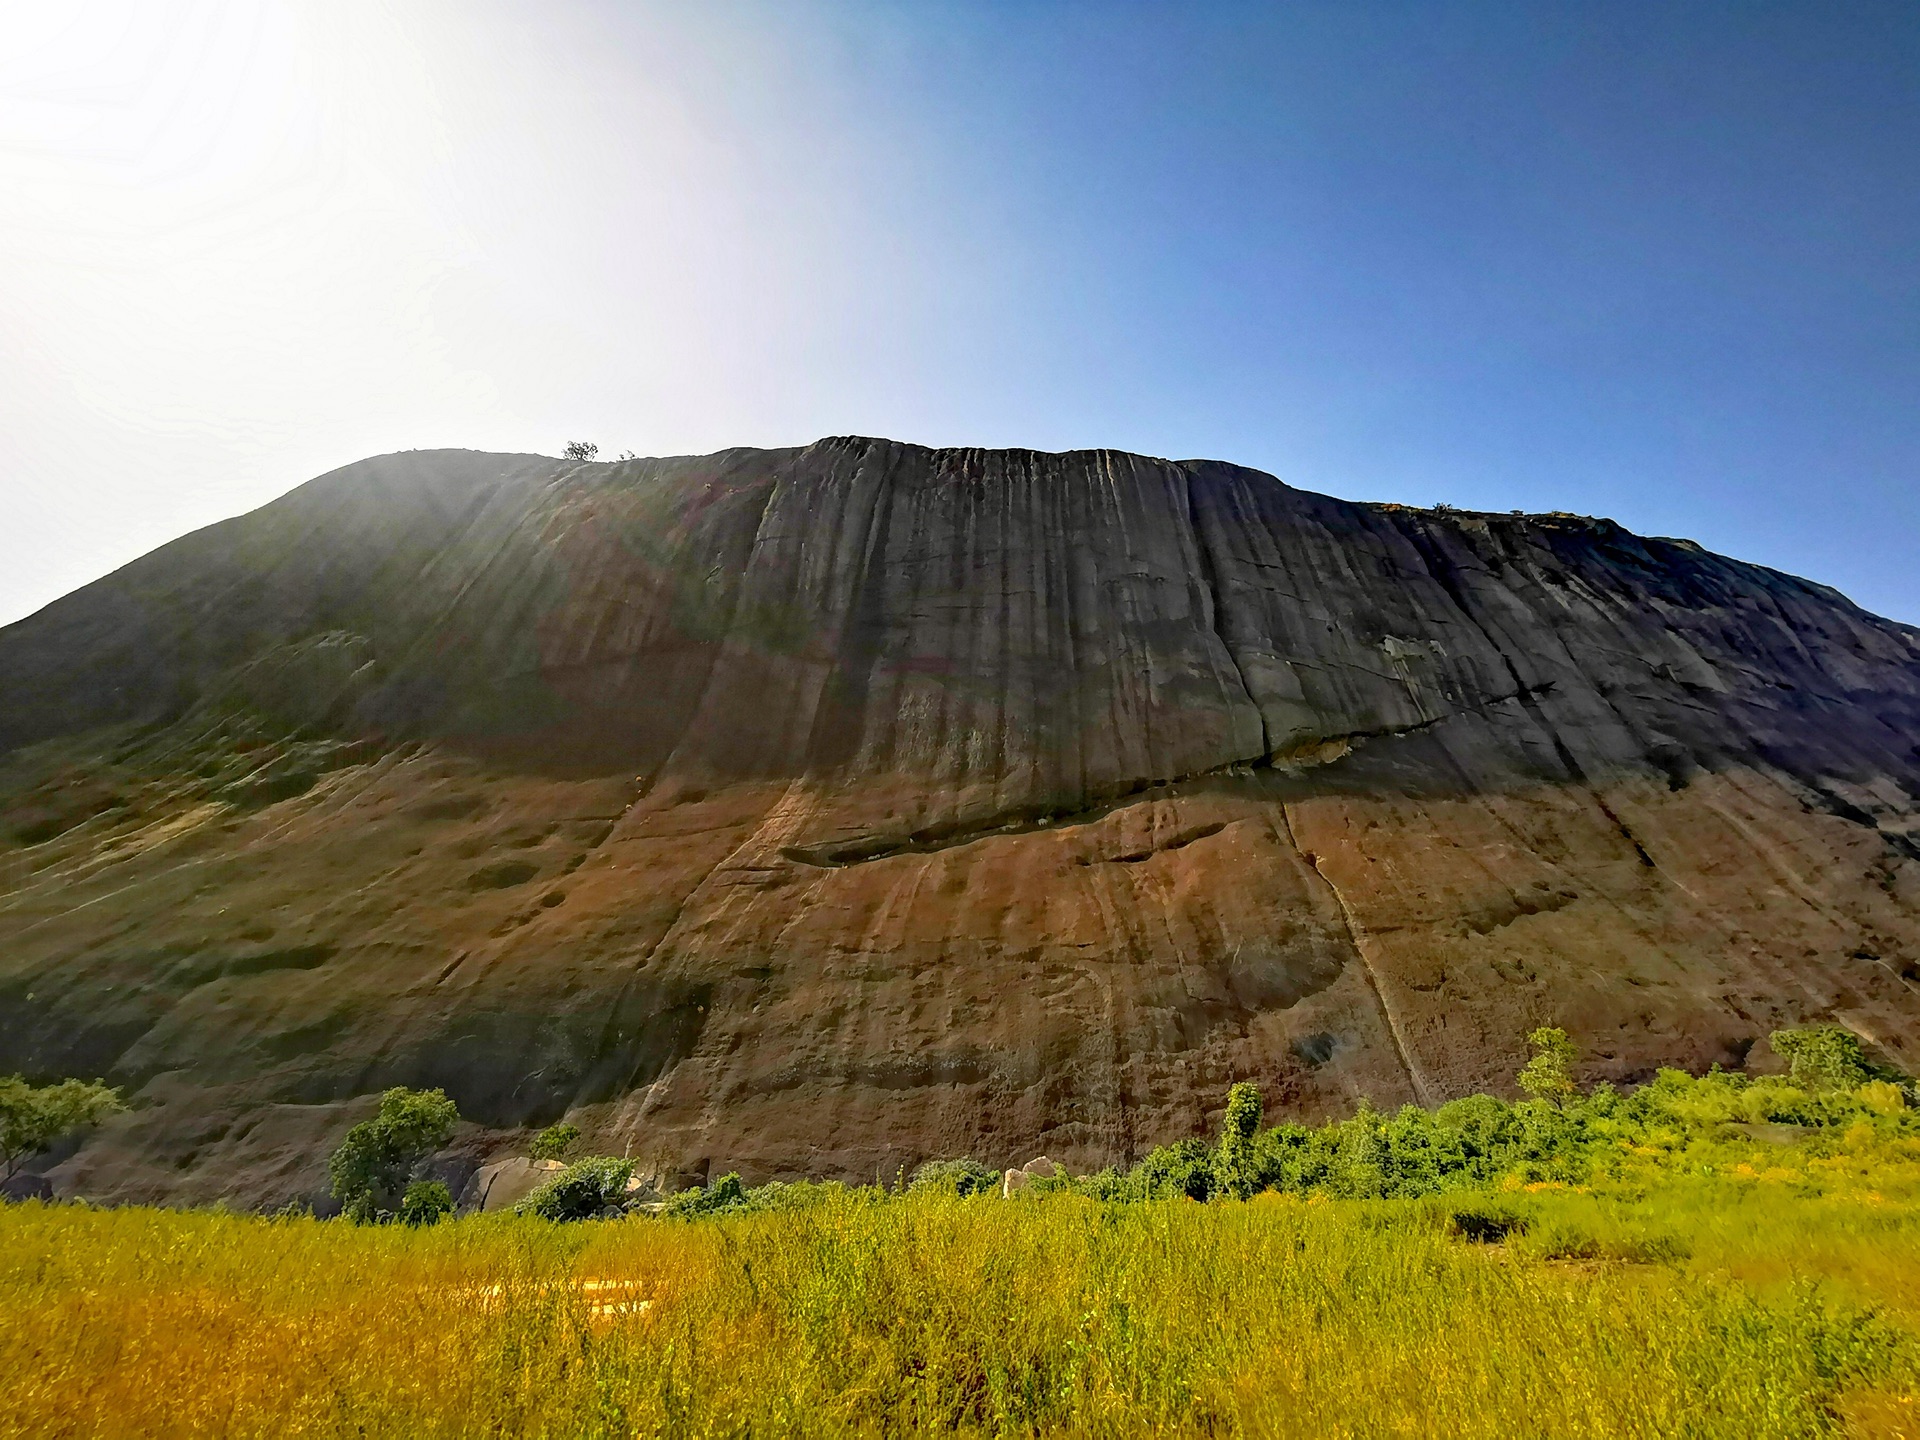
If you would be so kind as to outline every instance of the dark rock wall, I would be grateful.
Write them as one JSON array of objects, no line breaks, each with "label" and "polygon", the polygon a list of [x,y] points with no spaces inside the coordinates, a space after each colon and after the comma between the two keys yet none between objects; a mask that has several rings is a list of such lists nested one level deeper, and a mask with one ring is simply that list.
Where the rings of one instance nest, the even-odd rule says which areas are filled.
[{"label": "dark rock wall", "polygon": [[104,1074],[137,1090],[142,1104],[62,1167],[63,1183],[126,1196],[272,1199],[313,1187],[324,1147],[380,1085],[445,1083],[475,1121],[474,1149],[565,1113],[670,1167],[861,1175],[942,1152],[1009,1161],[1041,1147],[1090,1165],[1202,1127],[1232,1078],[1260,1078],[1274,1107],[1305,1114],[1505,1083],[1529,1025],[1560,1019],[1588,1045],[1593,1072],[1630,1080],[1656,1063],[1735,1061],[1773,1023],[1839,1014],[1899,1057],[1919,1042],[1920,638],[1819,586],[1583,517],[1481,515],[1342,503],[1237,467],[1099,452],[1049,455],[833,439],[801,449],[595,465],[430,451],[369,460],[157,552],[0,634],[0,1071]]}]

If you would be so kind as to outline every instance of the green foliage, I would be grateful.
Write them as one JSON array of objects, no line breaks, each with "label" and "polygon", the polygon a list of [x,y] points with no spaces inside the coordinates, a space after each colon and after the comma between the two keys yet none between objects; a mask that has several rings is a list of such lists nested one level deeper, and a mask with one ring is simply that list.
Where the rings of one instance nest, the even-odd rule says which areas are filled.
[{"label": "green foliage", "polygon": [[559,1222],[591,1219],[623,1213],[627,1200],[628,1186],[635,1168],[633,1161],[612,1157],[585,1157],[535,1189],[515,1206],[516,1212]]},{"label": "green foliage", "polygon": [[1206,1201],[1214,1193],[1216,1175],[1211,1147],[1200,1138],[1190,1138],[1154,1149],[1128,1174],[1119,1181],[1113,1198],[1140,1200],[1168,1199],[1182,1197],[1198,1201]]},{"label": "green foliage", "polygon": [[599,447],[593,442],[571,441],[564,446],[563,453],[566,458],[582,462],[592,461],[597,455]]},{"label": "green foliage", "polygon": [[909,1184],[909,1190],[947,1190],[962,1197],[990,1194],[998,1190],[1001,1183],[1001,1173],[970,1158],[929,1160],[915,1170]]},{"label": "green foliage", "polygon": [[68,1079],[46,1087],[32,1087],[20,1076],[0,1077],[0,1171],[0,1178],[11,1178],[22,1161],[53,1146],[60,1139],[76,1131],[97,1124],[108,1115],[126,1109],[117,1089],[99,1083]]},{"label": "green foliage", "polygon": [[1812,1042],[1808,1088],[1789,1078],[1758,1079],[1718,1070],[1697,1078],[1670,1068],[1628,1096],[1603,1083],[1582,1096],[1567,1076],[1575,1050],[1562,1031],[1544,1028],[1531,1038],[1537,1057],[1522,1078],[1536,1098],[1513,1104],[1487,1095],[1468,1096],[1429,1110],[1410,1105],[1389,1116],[1362,1102],[1353,1117],[1314,1128],[1294,1123],[1258,1130],[1258,1092],[1236,1085],[1229,1096],[1228,1117],[1217,1147],[1196,1138],[1157,1148],[1129,1170],[1110,1169],[1070,1182],[1078,1193],[1103,1202],[1243,1198],[1265,1191],[1343,1199],[1415,1199],[1515,1185],[1580,1185],[1620,1173],[1629,1162],[1659,1163],[1723,1141],[1758,1144],[1750,1129],[1794,1127],[1829,1133],[1864,1124],[1882,1134],[1920,1136],[1920,1112],[1907,1105],[1908,1090],[1881,1078],[1860,1083],[1851,1065],[1859,1044],[1849,1035]]},{"label": "green foliage", "polygon": [[407,1187],[421,1161],[451,1138],[459,1118],[457,1108],[442,1090],[414,1091],[401,1086],[384,1091],[375,1116],[352,1127],[328,1163],[333,1197],[342,1203],[344,1215],[357,1223],[386,1222],[400,1213]]},{"label": "green foliage", "polygon": [[431,1225],[453,1212],[454,1206],[451,1194],[444,1182],[420,1180],[410,1184],[403,1195],[399,1218],[408,1225]]},{"label": "green foliage", "polygon": [[[837,1181],[772,1181],[757,1187],[747,1188],[736,1173],[728,1173],[708,1186],[685,1189],[658,1206],[648,1205],[645,1211],[676,1219],[705,1219],[732,1215],[800,1212],[852,1196],[871,1203],[889,1198],[889,1192],[878,1187],[849,1187]],[[616,1216],[632,1208],[624,1187],[632,1168],[628,1161],[584,1160],[515,1206],[519,1213],[539,1213],[553,1220]],[[919,1187],[919,1194],[961,1194],[957,1185],[930,1184]],[[583,1183],[598,1176],[598,1190],[566,1185],[576,1175]],[[552,1201],[541,1198],[550,1191]]]},{"label": "green foliage", "polygon": [[738,1174],[730,1172],[707,1187],[692,1187],[677,1194],[667,1203],[665,1214],[678,1218],[692,1218],[724,1214],[748,1208],[748,1194]]},{"label": "green foliage", "polygon": [[[1261,1130],[1262,1097],[1251,1083],[1232,1086],[1218,1143],[1195,1137],[1156,1148],[1131,1168],[1033,1182],[1028,1193],[1066,1190],[1103,1203],[1247,1199],[1265,1192],[1344,1200],[1414,1201],[1536,1186],[1578,1187],[1619,1178],[1634,1166],[1681,1164],[1728,1144],[1749,1147],[1796,1134],[1871,1133],[1920,1138],[1920,1111],[1909,1107],[1904,1086],[1859,1076],[1886,1073],[1859,1059],[1858,1041],[1846,1033],[1809,1042],[1797,1053],[1811,1056],[1800,1078],[1756,1078],[1716,1069],[1698,1078],[1670,1068],[1628,1095],[1602,1083],[1583,1095],[1569,1079],[1575,1048],[1564,1032],[1548,1026],[1529,1037],[1536,1055],[1521,1079],[1534,1098],[1515,1103],[1484,1095],[1464,1097],[1430,1110],[1411,1105],[1386,1114],[1363,1100],[1352,1117],[1318,1126],[1287,1123]],[[797,1209],[853,1194],[889,1201],[888,1191],[776,1182],[750,1190],[730,1174],[672,1197],[663,1213],[685,1219]],[[904,1190],[910,1194],[979,1195],[997,1189],[997,1173],[970,1159],[923,1163]],[[616,1211],[623,1202],[603,1189],[598,1198],[520,1207],[562,1218]],[[1664,1240],[1630,1237],[1597,1243],[1600,1258],[1658,1254]],[[1454,1233],[1488,1239],[1506,1222],[1460,1210]],[[1587,1242],[1543,1239],[1540,1245],[1566,1245],[1565,1258],[1578,1258]],[[542,1190],[557,1190],[581,1166]]]},{"label": "green foliage", "polygon": [[1814,1093],[1854,1089],[1878,1076],[1866,1060],[1857,1037],[1850,1031],[1836,1024],[1783,1030],[1771,1033],[1770,1043],[1776,1054],[1790,1062],[1790,1077],[1794,1085]]},{"label": "green foliage", "polygon": [[1221,1137],[1214,1161],[1217,1185],[1222,1192],[1240,1199],[1247,1199],[1260,1188],[1255,1161],[1255,1140],[1263,1111],[1262,1099],[1257,1085],[1241,1081],[1229,1089]]},{"label": "green foliage", "polygon": [[[885,1193],[875,1188],[848,1187],[837,1181],[820,1182],[806,1181],[789,1182],[773,1181],[761,1186],[744,1189],[742,1209],[747,1213],[789,1212],[808,1210],[848,1195],[859,1195],[871,1199],[880,1197]],[[737,1213],[731,1209],[718,1213]]]},{"label": "green foliage", "polygon": [[559,1160],[576,1144],[582,1133],[577,1126],[563,1121],[544,1128],[532,1141],[529,1152],[534,1161]]},{"label": "green foliage", "polygon": [[1517,1075],[1517,1084],[1528,1096],[1555,1104],[1563,1104],[1575,1095],[1576,1089],[1571,1076],[1571,1067],[1577,1056],[1577,1049],[1564,1030],[1558,1027],[1540,1027],[1527,1038],[1534,1055]]}]

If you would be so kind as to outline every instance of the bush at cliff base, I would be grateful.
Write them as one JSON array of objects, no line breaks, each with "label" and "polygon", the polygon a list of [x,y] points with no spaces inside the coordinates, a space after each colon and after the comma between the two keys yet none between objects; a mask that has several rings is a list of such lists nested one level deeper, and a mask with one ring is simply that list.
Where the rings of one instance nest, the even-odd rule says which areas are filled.
[{"label": "bush at cliff base", "polygon": [[586,1220],[621,1213],[625,1207],[629,1184],[635,1168],[633,1161],[611,1157],[590,1157],[577,1162],[534,1190],[514,1207],[516,1212],[554,1221]]}]

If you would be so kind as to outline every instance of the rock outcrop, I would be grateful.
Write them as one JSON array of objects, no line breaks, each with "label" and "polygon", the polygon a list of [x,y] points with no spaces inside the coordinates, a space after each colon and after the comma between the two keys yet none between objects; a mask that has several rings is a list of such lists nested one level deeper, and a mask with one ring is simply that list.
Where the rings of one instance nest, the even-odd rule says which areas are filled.
[{"label": "rock outcrop", "polygon": [[1005,1170],[1002,1175],[1001,1196],[1008,1199],[1026,1189],[1037,1179],[1049,1179],[1064,1172],[1049,1157],[1041,1156],[1029,1161],[1024,1165]]},{"label": "rock outcrop", "polygon": [[681,1174],[888,1176],[936,1154],[1007,1163],[1045,1149],[1079,1172],[1206,1128],[1232,1080],[1258,1079],[1271,1114],[1312,1115],[1505,1086],[1531,1025],[1562,1023],[1585,1045],[1589,1077],[1634,1081],[1661,1064],[1736,1063],[1777,1024],[1836,1016],[1907,1065],[1920,1061],[1920,636],[1811,583],[1584,517],[1491,515],[1338,502],[1238,467],[1100,452],[1053,455],[830,439],[802,449],[589,465],[524,456],[422,451],[367,461],[166,547],[0,634],[0,1073],[104,1075],[136,1102],[54,1172],[59,1185],[109,1197],[277,1203],[324,1185],[323,1154],[382,1086],[444,1084],[475,1126],[463,1141],[475,1157],[567,1114],[600,1145]]}]

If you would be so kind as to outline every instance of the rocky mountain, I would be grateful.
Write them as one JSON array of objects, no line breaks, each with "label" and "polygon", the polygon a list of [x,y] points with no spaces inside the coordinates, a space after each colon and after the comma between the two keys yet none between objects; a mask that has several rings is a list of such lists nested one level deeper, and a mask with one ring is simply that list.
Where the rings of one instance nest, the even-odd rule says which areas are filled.
[{"label": "rocky mountain", "polygon": [[1562,1023],[1585,1047],[1587,1077],[1635,1082],[1660,1065],[1738,1064],[1778,1024],[1837,1016],[1906,1066],[1920,1061],[1920,637],[1821,586],[1577,515],[1494,515],[1339,502],[1235,466],[1110,453],[944,450],[841,437],[798,449],[597,464],[464,452],[409,452],[359,463],[151,554],[0,634],[0,1074],[105,1076],[136,1104],[55,1168],[58,1188],[113,1198],[271,1203],[324,1190],[324,1154],[385,1085],[444,1085],[469,1119],[468,1165],[565,1114],[603,1147],[689,1174],[891,1176],[935,1154],[1096,1166],[1209,1127],[1230,1081],[1257,1078],[1273,1112],[1304,1117],[1506,1087],[1532,1025]]}]

